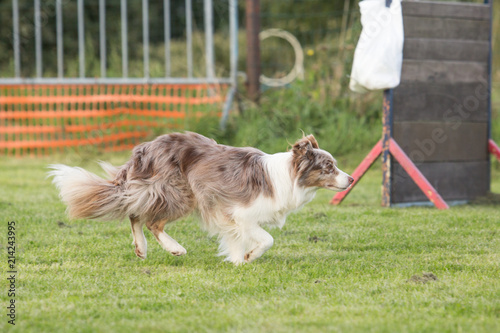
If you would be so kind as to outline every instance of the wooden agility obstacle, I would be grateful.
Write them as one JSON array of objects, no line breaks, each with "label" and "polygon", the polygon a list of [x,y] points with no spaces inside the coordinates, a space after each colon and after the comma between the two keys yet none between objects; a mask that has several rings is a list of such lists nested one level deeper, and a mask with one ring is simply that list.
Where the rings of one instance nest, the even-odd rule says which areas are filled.
[{"label": "wooden agility obstacle", "polygon": [[491,2],[481,4],[417,1],[403,1],[402,5],[405,39],[401,83],[397,88],[384,91],[383,112],[383,131],[382,138],[352,174],[355,180],[351,188],[334,196],[330,203],[339,205],[377,158],[382,154],[382,206],[409,205],[431,203],[440,209],[448,208],[447,202],[464,202],[487,194],[490,189],[490,152],[500,160],[500,150],[491,137]]}]

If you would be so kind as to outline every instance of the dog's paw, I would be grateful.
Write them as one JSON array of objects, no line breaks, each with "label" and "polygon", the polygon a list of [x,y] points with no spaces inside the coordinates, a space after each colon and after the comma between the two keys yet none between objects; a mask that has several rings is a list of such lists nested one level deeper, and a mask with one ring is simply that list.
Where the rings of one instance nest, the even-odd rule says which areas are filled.
[{"label": "dog's paw", "polygon": [[186,254],[187,253],[186,249],[179,245],[179,246],[174,249],[171,249],[170,252],[172,255],[177,256],[181,256]]},{"label": "dog's paw", "polygon": [[240,266],[246,263],[247,262],[243,259],[245,258],[228,258],[227,262],[228,261],[229,261],[235,265],[236,266]]},{"label": "dog's paw", "polygon": [[137,249],[136,248],[135,253],[137,256],[138,257],[141,259],[145,260],[147,256],[147,254],[145,253],[143,253]]},{"label": "dog's paw", "polygon": [[251,255],[252,255],[252,252],[248,252],[250,253],[246,253],[244,257],[244,261],[247,263],[251,262],[253,259]]}]

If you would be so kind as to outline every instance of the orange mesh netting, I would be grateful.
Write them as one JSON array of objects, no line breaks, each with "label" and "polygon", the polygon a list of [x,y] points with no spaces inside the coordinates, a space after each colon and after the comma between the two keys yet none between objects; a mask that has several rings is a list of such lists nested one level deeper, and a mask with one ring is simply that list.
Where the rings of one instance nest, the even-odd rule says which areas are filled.
[{"label": "orange mesh netting", "polygon": [[202,84],[111,85],[4,85],[0,86],[0,155],[42,155],[72,147],[91,145],[105,151],[127,150],[154,133],[154,128],[171,128],[183,128],[188,118],[206,115],[220,115],[226,86]]}]

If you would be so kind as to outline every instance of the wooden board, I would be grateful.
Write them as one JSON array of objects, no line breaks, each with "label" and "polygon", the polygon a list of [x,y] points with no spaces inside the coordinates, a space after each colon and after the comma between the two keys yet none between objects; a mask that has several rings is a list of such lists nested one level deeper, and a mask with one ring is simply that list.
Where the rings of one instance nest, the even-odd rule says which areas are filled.
[{"label": "wooden board", "polygon": [[468,61],[480,62],[487,63],[489,55],[489,41],[458,40],[434,39],[424,38],[405,38],[403,54],[404,59],[425,60],[435,60]]},{"label": "wooden board", "polygon": [[426,162],[465,161],[487,160],[488,156],[488,122],[476,123],[457,122],[453,123],[447,122],[394,122],[393,127],[393,136],[395,140],[414,163]]},{"label": "wooden board", "polygon": [[450,61],[418,60],[404,60],[403,63],[401,77],[401,82],[416,82],[439,83],[448,83],[452,84],[463,83],[472,83],[477,82],[483,78],[488,77],[488,67],[486,63],[474,62]]},{"label": "wooden board", "polygon": [[[422,163],[417,165],[419,169],[443,198],[445,200],[471,200],[479,196],[486,195],[489,191],[490,187],[489,170],[489,161],[475,161],[473,162],[452,162],[430,163]],[[391,203],[415,202],[428,201],[427,198],[406,173],[399,164],[393,162],[392,169]]]},{"label": "wooden board", "polygon": [[[470,200],[489,192],[490,174],[488,147],[488,126],[489,76],[488,67],[491,9],[491,5],[464,3],[417,1],[402,1],[405,41],[403,55],[404,56],[400,86],[394,89],[393,102],[393,138],[415,163],[422,173],[445,200]],[[401,203],[429,201],[424,194],[396,161],[391,162],[391,203]]]},{"label": "wooden board", "polygon": [[478,20],[490,20],[490,10],[489,5],[470,3],[442,2],[416,1],[402,1],[402,11],[404,16],[414,16],[435,17],[464,18]]},{"label": "wooden board", "polygon": [[474,122],[487,122],[489,118],[488,115],[488,81],[481,82],[449,84],[441,84],[422,82],[404,82],[394,89],[393,100],[393,115],[394,121],[450,121],[455,122],[459,120]]},{"label": "wooden board", "polygon": [[490,20],[473,20],[433,17],[404,16],[403,21],[405,38],[418,38],[451,39],[488,41],[490,32]]}]

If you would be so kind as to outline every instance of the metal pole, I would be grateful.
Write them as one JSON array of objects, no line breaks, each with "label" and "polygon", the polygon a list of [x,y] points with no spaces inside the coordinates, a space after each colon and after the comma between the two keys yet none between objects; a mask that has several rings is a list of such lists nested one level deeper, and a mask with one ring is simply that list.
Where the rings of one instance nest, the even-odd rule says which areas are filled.
[{"label": "metal pole", "polygon": [[62,0],[56,0],[56,24],[57,46],[57,62],[58,74],[58,78],[63,78],[64,74],[63,63],[64,63],[63,54],[63,33],[62,10]]},{"label": "metal pole", "polygon": [[187,66],[188,76],[190,79],[193,75],[193,59],[192,52],[192,4],[191,0],[186,0],[186,32],[187,54]]},{"label": "metal pole", "polygon": [[42,75],[42,48],[41,21],[40,4],[40,0],[34,0],[34,6],[35,34],[35,41],[36,63],[36,75],[39,79]]},{"label": "metal pole", "polygon": [[238,63],[238,0],[229,0],[230,30],[230,77],[233,83],[233,85],[236,89],[237,84],[238,68],[237,69]]},{"label": "metal pole", "polygon": [[85,52],[84,29],[84,7],[83,0],[78,0],[77,6],[78,22],[78,40],[79,62],[79,77],[84,79],[85,75]]},{"label": "metal pole", "polygon": [[246,20],[247,42],[247,81],[248,97],[255,102],[259,102],[260,88],[260,75],[261,71],[260,66],[260,44],[259,40],[260,24],[260,0],[246,0]]},{"label": "metal pole", "polygon": [[143,0],[142,2],[143,20],[143,59],[144,71],[144,75],[145,79],[150,77],[149,68],[149,17],[148,0]]},{"label": "metal pole", "polygon": [[99,0],[99,25],[100,47],[100,63],[101,77],[106,77],[106,21],[105,0]]},{"label": "metal pole", "polygon": [[382,171],[383,175],[382,190],[382,206],[386,207],[390,207],[391,203],[391,164],[390,145],[390,141],[392,137],[392,125],[393,120],[392,109],[392,105],[393,93],[392,89],[385,89],[383,97],[383,123],[382,146]]},{"label": "metal pole", "polygon": [[229,0],[229,9],[230,49],[230,72],[231,88],[226,99],[220,123],[220,128],[224,130],[226,125],[233,99],[237,89],[237,74],[238,52],[238,19],[237,4],[237,0]]},{"label": "metal pole", "polygon": [[121,25],[122,59],[122,75],[124,78],[128,77],[128,30],[127,7],[127,0],[121,0]]},{"label": "metal pole", "polygon": [[12,3],[13,9],[13,37],[14,59],[14,69],[15,77],[18,78],[20,77],[20,49],[19,26],[19,9],[18,2],[17,0],[13,0]]},{"label": "metal pole", "polygon": [[213,9],[212,0],[204,0],[204,7],[205,29],[205,41],[206,63],[206,73],[207,77],[211,78],[215,77],[214,47],[213,32]]},{"label": "metal pole", "polygon": [[171,33],[170,28],[171,24],[170,13],[170,0],[164,0],[164,34],[165,56],[165,77],[170,77],[171,73],[170,60],[171,55],[170,52],[170,47]]}]

